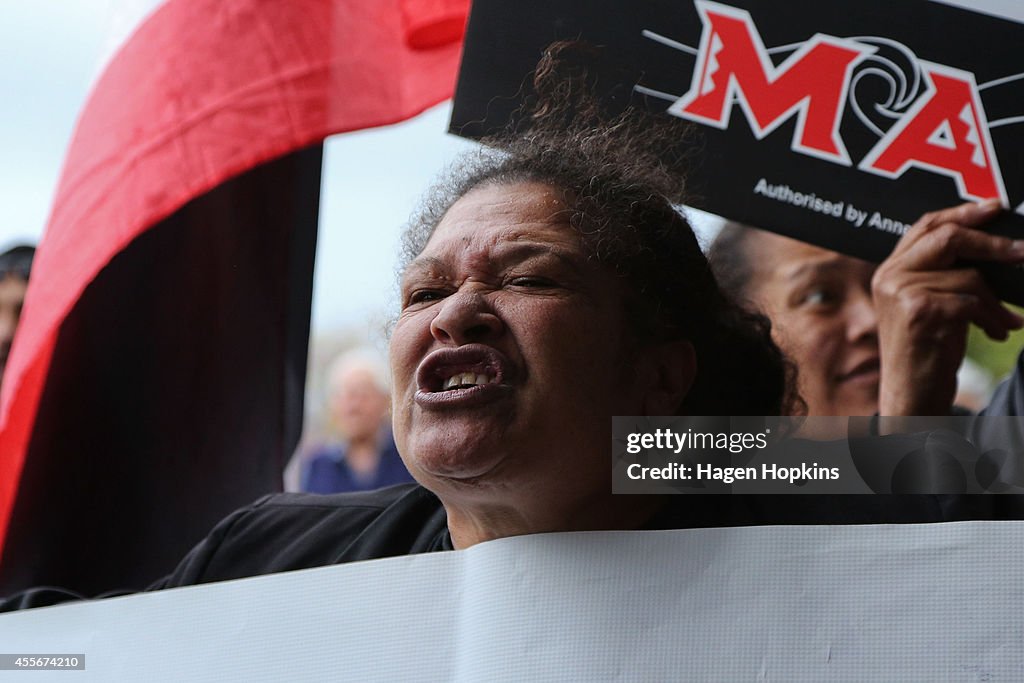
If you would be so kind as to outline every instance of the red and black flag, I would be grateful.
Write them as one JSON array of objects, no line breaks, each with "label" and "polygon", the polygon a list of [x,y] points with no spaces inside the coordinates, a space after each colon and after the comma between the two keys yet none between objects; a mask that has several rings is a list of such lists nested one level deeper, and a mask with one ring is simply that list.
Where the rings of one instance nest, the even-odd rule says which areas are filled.
[{"label": "red and black flag", "polygon": [[321,142],[332,134],[402,121],[451,96],[469,0],[168,0],[137,29],[102,73],[79,119],[34,267],[21,324],[0,393],[0,594],[30,585],[53,584],[87,592],[140,587],[164,572],[225,513],[280,487],[282,467],[299,438],[320,185]]}]

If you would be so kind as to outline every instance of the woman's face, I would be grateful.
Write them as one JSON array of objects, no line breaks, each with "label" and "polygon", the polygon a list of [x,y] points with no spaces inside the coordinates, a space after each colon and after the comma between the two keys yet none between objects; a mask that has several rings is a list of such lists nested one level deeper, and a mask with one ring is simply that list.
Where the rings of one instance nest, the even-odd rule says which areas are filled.
[{"label": "woman's face", "polygon": [[784,237],[759,231],[746,246],[749,258],[755,259],[755,272],[748,290],[750,297],[772,320],[774,340],[797,367],[799,389],[811,415],[870,415],[877,412],[880,370],[877,321],[871,294],[871,279],[875,269],[873,264]]},{"label": "woman's face", "polygon": [[331,416],[335,425],[345,438],[357,442],[371,441],[376,439],[387,416],[390,399],[388,392],[381,386],[372,368],[356,365],[342,369],[333,380],[333,385],[329,401]]},{"label": "woman's face", "polygon": [[398,447],[415,479],[436,492],[513,486],[528,493],[531,482],[561,482],[567,495],[599,487],[603,494],[610,491],[610,416],[641,413],[640,372],[634,372],[621,290],[615,278],[585,256],[576,232],[568,224],[559,192],[539,182],[487,186],[471,190],[448,210],[424,250],[405,271],[401,284],[402,309],[391,338],[394,431]]}]

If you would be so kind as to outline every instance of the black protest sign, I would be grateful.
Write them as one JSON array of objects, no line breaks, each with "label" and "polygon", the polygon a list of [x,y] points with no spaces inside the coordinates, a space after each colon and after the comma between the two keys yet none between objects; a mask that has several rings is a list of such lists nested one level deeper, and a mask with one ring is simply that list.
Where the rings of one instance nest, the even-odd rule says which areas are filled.
[{"label": "black protest sign", "polygon": [[[470,19],[451,126],[454,133],[476,138],[502,129],[521,105],[523,88],[544,47],[555,40],[580,39],[603,48],[597,81],[616,86],[605,93],[609,100],[626,100],[691,121],[699,130],[698,150],[689,178],[691,203],[698,208],[865,259],[882,260],[909,226],[925,212],[969,201],[997,198],[1009,209],[986,229],[1018,238],[1024,232],[1024,55],[1024,24],[927,0],[774,3],[767,0],[649,0],[640,4],[623,0],[556,0],[509,2],[476,0]],[[1006,265],[987,272],[1004,298],[1024,303],[1024,274]]]}]

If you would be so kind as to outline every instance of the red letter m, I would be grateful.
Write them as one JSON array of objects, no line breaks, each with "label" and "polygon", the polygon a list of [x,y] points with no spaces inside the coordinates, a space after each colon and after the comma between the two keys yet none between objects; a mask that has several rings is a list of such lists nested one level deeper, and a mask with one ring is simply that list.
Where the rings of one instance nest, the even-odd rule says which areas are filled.
[{"label": "red letter m", "polygon": [[856,63],[875,51],[874,47],[817,33],[777,68],[773,65],[748,12],[706,0],[695,0],[704,27],[690,91],[667,109],[670,114],[722,129],[727,129],[734,99],[740,104],[756,137],[760,140],[797,112],[798,119],[792,147],[795,151],[845,165],[852,164],[838,133],[851,71]]}]

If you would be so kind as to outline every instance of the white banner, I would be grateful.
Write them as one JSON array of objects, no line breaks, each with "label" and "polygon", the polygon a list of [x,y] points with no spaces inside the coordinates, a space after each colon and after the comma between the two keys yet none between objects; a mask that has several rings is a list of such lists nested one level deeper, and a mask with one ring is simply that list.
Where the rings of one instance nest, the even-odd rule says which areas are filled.
[{"label": "white banner", "polygon": [[928,525],[739,528],[689,531],[554,534],[502,539],[462,551],[381,560],[0,615],[0,648],[6,654],[85,655],[85,671],[0,672],[2,681],[316,681],[331,680],[534,681],[538,680],[893,681],[1024,681],[1024,523],[971,522]]}]

